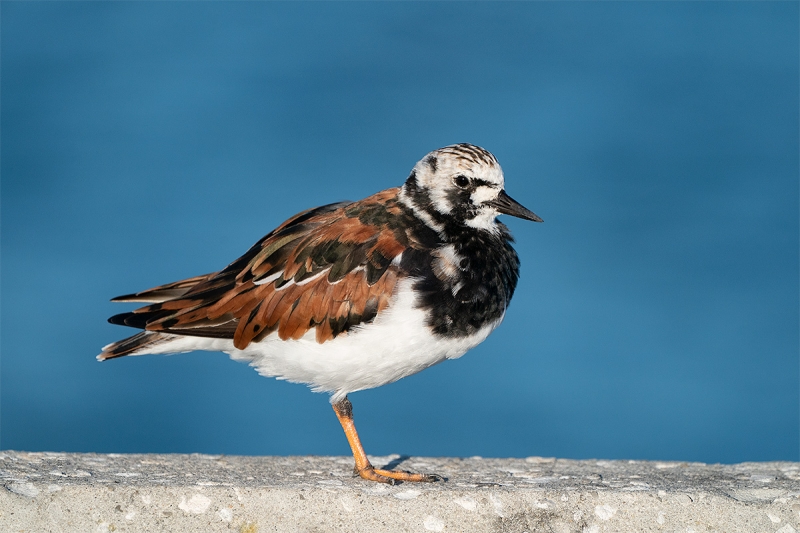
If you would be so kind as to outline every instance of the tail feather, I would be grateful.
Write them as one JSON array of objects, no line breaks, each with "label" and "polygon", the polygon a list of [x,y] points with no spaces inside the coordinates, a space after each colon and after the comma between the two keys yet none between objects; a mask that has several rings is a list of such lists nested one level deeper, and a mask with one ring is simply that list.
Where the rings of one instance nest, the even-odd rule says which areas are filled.
[{"label": "tail feather", "polygon": [[143,331],[142,332],[122,340],[107,345],[102,348],[102,353],[97,356],[97,361],[102,361],[128,355],[136,355],[140,353],[148,353],[148,350],[157,345],[171,340],[174,336],[157,332]]}]

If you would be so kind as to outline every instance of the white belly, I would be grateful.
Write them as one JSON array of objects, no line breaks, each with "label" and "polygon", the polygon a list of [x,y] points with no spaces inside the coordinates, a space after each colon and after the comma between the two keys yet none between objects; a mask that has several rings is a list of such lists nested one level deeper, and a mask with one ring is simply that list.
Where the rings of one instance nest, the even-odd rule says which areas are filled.
[{"label": "white belly", "polygon": [[315,391],[332,393],[331,402],[336,402],[350,392],[377,387],[413,374],[447,359],[457,358],[483,341],[502,319],[487,325],[472,336],[452,339],[435,336],[426,324],[424,311],[415,307],[415,297],[411,289],[412,280],[404,280],[398,284],[396,296],[390,306],[371,323],[356,327],[348,332],[322,344],[317,343],[313,328],[302,339],[282,341],[274,334],[260,342],[251,344],[243,350],[235,349],[231,340],[183,336],[176,335],[174,340],[157,345],[150,353],[172,353],[196,350],[222,351],[229,354],[233,360],[248,362],[262,375],[307,384]]}]

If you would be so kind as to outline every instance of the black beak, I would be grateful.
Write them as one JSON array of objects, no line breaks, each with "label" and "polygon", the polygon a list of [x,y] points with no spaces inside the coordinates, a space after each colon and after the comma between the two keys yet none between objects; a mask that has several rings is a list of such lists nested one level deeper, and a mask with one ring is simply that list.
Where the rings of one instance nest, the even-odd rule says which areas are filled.
[{"label": "black beak", "polygon": [[485,203],[494,207],[502,214],[506,214],[520,218],[537,222],[543,222],[543,219],[517,202],[503,191],[501,191],[496,199],[486,202]]}]

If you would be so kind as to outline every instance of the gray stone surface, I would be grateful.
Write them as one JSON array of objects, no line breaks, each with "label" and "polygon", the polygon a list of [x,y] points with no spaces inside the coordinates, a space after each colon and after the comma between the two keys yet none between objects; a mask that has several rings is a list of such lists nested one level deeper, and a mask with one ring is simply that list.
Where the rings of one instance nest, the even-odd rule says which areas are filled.
[{"label": "gray stone surface", "polygon": [[778,462],[728,465],[670,462],[567,460],[535,457],[519,459],[373,457],[374,464],[442,474],[446,482],[390,486],[366,482],[352,476],[352,457],[250,457],[195,455],[141,455],[42,453],[0,451],[0,530],[4,532],[229,532],[250,533],[274,531],[289,532],[366,531],[372,532],[483,531],[512,532],[748,532],[793,533],[800,531],[800,463]]}]

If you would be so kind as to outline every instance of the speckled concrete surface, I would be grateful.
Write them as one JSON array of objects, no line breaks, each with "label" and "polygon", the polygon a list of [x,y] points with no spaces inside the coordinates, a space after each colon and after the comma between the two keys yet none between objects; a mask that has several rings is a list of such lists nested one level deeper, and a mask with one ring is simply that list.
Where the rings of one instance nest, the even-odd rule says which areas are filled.
[{"label": "speckled concrete surface", "polygon": [[777,462],[725,465],[667,462],[572,460],[540,458],[515,459],[374,457],[373,463],[444,475],[446,482],[389,486],[365,482],[352,476],[351,457],[249,457],[194,455],[116,455],[49,453],[0,452],[0,532],[217,532],[318,532],[339,531],[400,532],[453,531],[462,532],[696,532],[750,532],[797,533],[800,529],[800,463]]}]

